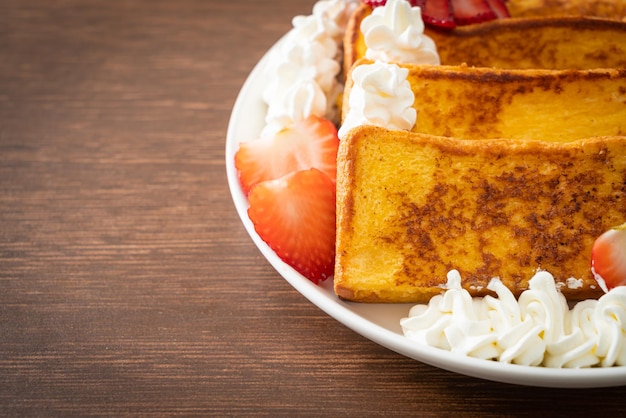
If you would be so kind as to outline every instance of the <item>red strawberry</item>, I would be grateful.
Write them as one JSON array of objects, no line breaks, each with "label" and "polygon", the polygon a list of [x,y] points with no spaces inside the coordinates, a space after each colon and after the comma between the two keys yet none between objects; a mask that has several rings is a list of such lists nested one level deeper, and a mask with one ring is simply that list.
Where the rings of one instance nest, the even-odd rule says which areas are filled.
[{"label": "red strawberry", "polygon": [[604,233],[596,239],[592,247],[591,266],[594,276],[604,291],[607,292],[611,289],[618,286],[626,285],[626,223],[625,223]]},{"label": "red strawberry", "polygon": [[507,1],[505,0],[486,0],[490,7],[494,12],[495,13],[497,18],[501,19],[510,17],[510,14],[507,7],[505,3]]},{"label": "red strawberry", "polygon": [[[372,7],[373,8],[383,6],[386,4],[387,0],[362,0],[362,3],[364,3]],[[411,6],[418,6],[426,0],[408,0],[409,4],[411,4]]]},{"label": "red strawberry", "polygon": [[326,119],[313,116],[298,122],[294,126],[281,131],[272,138],[266,139],[259,139],[242,143],[235,155],[235,166],[238,172],[243,191],[247,194],[254,185],[263,181],[275,179],[292,172],[312,168],[316,168],[324,172],[334,183],[336,176],[336,158],[339,141],[336,128],[333,123]]},{"label": "red strawberry", "polygon": [[[458,25],[467,25],[510,16],[509,12],[504,0],[409,0],[410,5],[421,7],[423,21],[429,25],[448,29],[452,29]],[[378,7],[386,4],[386,0],[361,0],[365,3],[373,7]]]},{"label": "red strawberry", "polygon": [[451,0],[455,22],[459,25],[466,25],[496,19],[497,17],[494,11],[490,8],[489,3],[485,0]]},{"label": "red strawberry", "polygon": [[418,0],[418,5],[422,11],[422,18],[424,23],[445,28],[455,28],[455,24],[451,1],[452,0]]},{"label": "red strawberry", "polygon": [[362,0],[363,3],[368,5],[372,7],[373,8],[381,6],[383,6],[386,4],[386,0]]},{"label": "red strawberry", "polygon": [[249,195],[249,205],[248,214],[258,234],[276,253],[280,258],[314,283],[324,280],[333,274],[335,253],[335,185],[326,174],[316,169],[310,169],[292,173],[277,179],[259,183],[252,188]]}]

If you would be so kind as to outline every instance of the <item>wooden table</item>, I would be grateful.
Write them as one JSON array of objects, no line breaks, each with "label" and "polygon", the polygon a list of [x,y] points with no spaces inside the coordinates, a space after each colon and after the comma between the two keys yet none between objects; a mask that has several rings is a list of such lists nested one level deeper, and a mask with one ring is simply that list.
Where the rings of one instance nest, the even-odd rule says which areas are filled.
[{"label": "wooden table", "polygon": [[553,390],[500,384],[446,372],[396,354],[356,334],[319,310],[285,282],[258,252],[238,219],[227,187],[224,152],[227,124],[238,90],[258,59],[291,25],[291,16],[310,13],[313,0],[238,1],[171,0],[0,0],[0,416],[175,415],[437,415],[502,416],[553,411],[572,416],[592,411],[616,414],[624,411],[624,388],[588,390]]}]

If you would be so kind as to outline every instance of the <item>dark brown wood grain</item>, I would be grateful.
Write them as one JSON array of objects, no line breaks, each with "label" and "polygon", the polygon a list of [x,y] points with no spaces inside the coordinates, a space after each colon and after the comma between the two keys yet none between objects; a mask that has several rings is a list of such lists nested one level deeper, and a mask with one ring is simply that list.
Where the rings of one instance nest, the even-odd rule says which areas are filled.
[{"label": "dark brown wood grain", "polygon": [[331,416],[400,415],[482,416],[529,415],[552,410],[573,417],[590,411],[617,414],[623,410],[623,388],[576,391],[525,388],[484,381],[440,370],[406,358],[364,339],[326,315],[289,286],[262,257],[240,223],[228,191],[224,163],[225,136],[230,112],[240,87],[258,59],[290,26],[291,16],[310,13],[313,1],[277,0],[273,2],[182,0],[96,0],[24,1],[0,0],[0,416],[179,415]]}]

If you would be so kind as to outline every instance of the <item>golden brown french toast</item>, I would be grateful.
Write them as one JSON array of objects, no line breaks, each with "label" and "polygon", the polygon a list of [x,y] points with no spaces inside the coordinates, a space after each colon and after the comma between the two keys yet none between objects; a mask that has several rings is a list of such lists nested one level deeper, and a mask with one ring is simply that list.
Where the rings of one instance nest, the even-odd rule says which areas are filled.
[{"label": "golden brown french toast", "polygon": [[[468,139],[500,138],[527,139],[563,142],[586,137],[601,136],[626,135],[626,69],[566,70],[511,70],[454,66],[440,66],[399,64],[409,70],[408,79],[415,97],[414,107],[417,111],[417,122],[413,128],[414,132]],[[346,116],[350,110],[349,97],[354,82],[349,75],[345,86],[342,115]],[[360,60],[357,65],[366,64],[370,61]]]},{"label": "golden brown french toast", "polygon": [[[562,17],[550,16],[550,9],[537,8],[533,13],[529,12],[523,17],[495,20],[467,26],[460,26],[452,30],[436,30],[427,28],[424,32],[435,41],[442,65],[459,65],[464,63],[470,66],[521,69],[569,69],[626,68],[626,22],[618,20],[626,15],[626,0],[622,2],[606,2],[624,10],[618,15],[604,13],[598,2],[588,3],[597,7],[566,7],[560,10],[564,13],[577,16]],[[344,70],[346,75],[354,63],[365,56],[366,47],[360,28],[361,21],[372,12],[368,5],[362,5],[353,14],[348,24],[344,40]],[[603,19],[584,17],[586,12],[589,16],[606,15]],[[521,11],[524,7],[519,0],[514,5]]]},{"label": "golden brown french toast", "polygon": [[452,31],[429,31],[429,36],[435,41],[442,63],[449,65],[459,65],[464,63],[470,66],[518,69],[569,69],[626,68],[626,22],[602,19],[578,17],[529,17],[531,18],[499,19],[473,25],[459,27]]},{"label": "golden brown french toast", "polygon": [[531,16],[590,16],[623,20],[626,16],[626,0],[508,0],[507,5],[510,15],[514,17]]},{"label": "golden brown french toast", "polygon": [[362,3],[357,7],[348,20],[343,40],[343,72],[347,75],[355,62],[365,57],[366,50],[367,48],[360,27],[362,20],[372,12],[372,8],[368,5]]},{"label": "golden brown french toast", "polygon": [[359,126],[348,132],[339,147],[337,181],[337,239],[334,284],[337,295],[343,299],[362,302],[401,302],[424,303],[441,292],[448,270],[457,269],[463,278],[463,284],[472,295],[483,295],[490,278],[497,276],[517,295],[527,288],[527,282],[539,268],[553,273],[567,299],[576,300],[600,296],[601,292],[591,274],[589,264],[590,252],[594,239],[607,229],[626,221],[626,137],[598,137],[563,143],[536,141],[516,141],[496,139],[476,141],[433,136],[368,126]]}]

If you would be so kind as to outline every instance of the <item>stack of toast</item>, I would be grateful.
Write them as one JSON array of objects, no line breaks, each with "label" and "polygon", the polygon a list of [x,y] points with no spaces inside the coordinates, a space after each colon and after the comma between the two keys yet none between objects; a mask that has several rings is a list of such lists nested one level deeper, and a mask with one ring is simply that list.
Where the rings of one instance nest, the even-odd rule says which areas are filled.
[{"label": "stack of toast", "polygon": [[[568,300],[595,298],[602,293],[589,268],[591,245],[602,232],[626,221],[626,23],[615,19],[580,17],[546,17],[528,12],[529,17],[507,19],[429,35],[437,42],[442,65],[397,64],[408,69],[418,117],[411,133],[367,125],[355,127],[341,141],[338,158],[337,187],[337,240],[334,284],[338,297],[358,302],[425,302],[442,291],[448,270],[459,270],[465,288],[474,296],[484,295],[490,278],[499,277],[515,295],[524,291],[536,270],[550,271]],[[346,74],[343,113],[348,112],[352,67],[366,64],[359,24],[352,23],[345,38],[345,61],[351,65]],[[352,19],[357,23],[372,10],[362,5]]]}]

